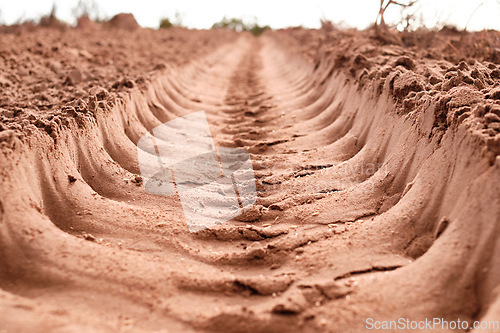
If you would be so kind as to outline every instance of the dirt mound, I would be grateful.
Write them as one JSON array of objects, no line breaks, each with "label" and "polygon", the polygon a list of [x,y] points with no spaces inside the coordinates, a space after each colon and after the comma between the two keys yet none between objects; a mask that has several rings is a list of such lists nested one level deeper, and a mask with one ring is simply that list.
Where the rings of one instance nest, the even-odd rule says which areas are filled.
[{"label": "dirt mound", "polygon": [[87,14],[85,14],[78,18],[77,23],[77,28],[80,29],[94,29],[96,28],[98,24],[92,20],[91,20]]},{"label": "dirt mound", "polygon": [[135,17],[130,13],[121,13],[116,15],[111,19],[107,22],[109,27],[110,27],[123,30],[132,31],[137,30],[135,29],[141,28],[135,19]]},{"label": "dirt mound", "polygon": [[[424,49],[382,44],[368,32],[289,29],[256,37],[224,31],[152,30],[138,29],[133,35],[99,27],[91,30],[40,30],[0,35],[0,87],[0,287],[1,327],[14,331],[154,331],[301,332],[322,331],[361,332],[372,321],[443,318],[448,321],[499,320],[500,254],[500,84],[499,65],[483,59],[451,57],[442,44]],[[204,109],[215,145],[220,149],[239,147],[249,151],[256,179],[257,203],[245,214],[214,227],[193,233],[188,230],[179,195],[157,196],[146,191],[137,152],[152,155],[162,145],[161,137],[151,150],[138,150],[138,141],[162,123]],[[459,38],[460,34],[442,34],[439,39]],[[197,209],[209,210],[202,201]],[[185,151],[194,150],[182,142]]]}]

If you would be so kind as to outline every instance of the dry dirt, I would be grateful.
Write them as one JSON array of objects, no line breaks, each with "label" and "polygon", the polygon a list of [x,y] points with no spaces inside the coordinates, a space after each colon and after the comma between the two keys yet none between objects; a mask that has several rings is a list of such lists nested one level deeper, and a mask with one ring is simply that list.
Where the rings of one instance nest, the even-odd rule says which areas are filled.
[{"label": "dry dirt", "polygon": [[[138,28],[126,20],[101,26],[83,21],[78,28],[4,27],[0,36],[0,332],[315,332],[363,332],[367,318],[381,320],[438,318],[469,320],[500,320],[500,67],[497,59],[499,34],[489,31],[488,39],[449,31],[414,37],[414,46],[385,45],[366,32],[292,29],[268,32],[259,37],[225,31],[192,31],[178,28],[156,31]],[[195,234],[188,231],[178,196],[148,195],[141,182],[136,145],[140,137],[163,122],[204,109],[217,147],[243,147],[250,153],[257,180],[258,200],[251,213]]]}]

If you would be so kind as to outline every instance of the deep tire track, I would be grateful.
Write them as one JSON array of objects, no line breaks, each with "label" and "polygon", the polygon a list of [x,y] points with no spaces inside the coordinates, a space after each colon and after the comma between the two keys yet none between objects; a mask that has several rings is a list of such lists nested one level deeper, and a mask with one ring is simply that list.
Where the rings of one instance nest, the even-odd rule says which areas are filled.
[{"label": "deep tire track", "polygon": [[[458,314],[471,317],[475,309],[456,300],[475,296],[469,287],[479,264],[472,264],[462,279],[456,276],[475,253],[470,250],[458,249],[450,235],[467,233],[494,245],[496,232],[492,215],[471,205],[445,205],[450,188],[462,188],[465,183],[484,202],[493,201],[499,185],[482,181],[498,175],[498,169],[483,169],[484,174],[471,176],[465,163],[442,159],[446,153],[461,150],[478,159],[472,146],[457,146],[456,140],[444,140],[440,149],[417,132],[414,124],[389,111],[395,106],[385,98],[362,90],[333,69],[334,63],[326,56],[315,69],[270,36],[257,39],[246,36],[183,68],[168,68],[151,82],[147,90],[135,90],[108,114],[100,113],[85,131],[74,128],[59,135],[55,150],[46,135],[34,134],[40,152],[23,145],[17,163],[5,163],[3,189],[16,189],[24,199],[2,197],[2,297],[30,309],[43,303],[41,310],[53,327],[62,327],[71,320],[87,326],[78,314],[85,313],[94,318],[87,324],[94,327],[113,318],[103,330],[133,329],[147,331],[161,327],[183,330],[248,331],[355,330],[363,327],[366,316],[385,316],[428,303],[427,293],[435,293],[440,300],[417,315]],[[194,234],[187,232],[178,198],[149,195],[140,185],[135,143],[144,134],[161,123],[204,108],[217,146],[246,148],[250,153],[257,177],[259,198],[253,213]],[[478,213],[484,228],[467,229],[469,214]],[[60,304],[73,304],[75,299],[82,301],[56,318]],[[443,219],[453,219],[455,228],[445,231]],[[27,226],[16,230],[17,223]]]}]

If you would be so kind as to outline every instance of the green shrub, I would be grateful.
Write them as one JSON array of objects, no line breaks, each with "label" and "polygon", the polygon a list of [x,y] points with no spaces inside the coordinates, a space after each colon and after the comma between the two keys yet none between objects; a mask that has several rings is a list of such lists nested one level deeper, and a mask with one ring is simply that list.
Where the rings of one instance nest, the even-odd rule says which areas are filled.
[{"label": "green shrub", "polygon": [[243,31],[250,31],[253,35],[257,36],[261,34],[266,30],[271,28],[268,25],[264,26],[259,25],[255,20],[250,23],[245,23],[242,19],[238,18],[231,18],[231,19],[224,17],[222,20],[213,24],[212,29],[226,29],[233,30],[238,32]]},{"label": "green shrub", "polygon": [[173,27],[174,25],[170,20],[169,18],[162,18],[160,21],[159,27],[160,29],[169,28]]}]

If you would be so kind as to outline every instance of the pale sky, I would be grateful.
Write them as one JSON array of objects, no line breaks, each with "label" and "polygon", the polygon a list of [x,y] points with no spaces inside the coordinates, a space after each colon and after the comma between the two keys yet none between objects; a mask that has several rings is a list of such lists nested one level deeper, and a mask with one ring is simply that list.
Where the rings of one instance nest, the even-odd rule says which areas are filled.
[{"label": "pale sky", "polygon": [[[336,23],[343,21],[346,25],[363,29],[374,21],[378,10],[379,0],[312,0],[308,1],[262,0],[241,1],[233,0],[214,0],[210,1],[190,0],[167,0],[163,1],[147,0],[107,0],[105,1],[96,1],[100,16],[109,18],[120,12],[131,12],[141,26],[157,28],[161,17],[174,18],[177,11],[181,16],[183,25],[194,28],[210,28],[214,22],[220,21],[224,17],[256,18],[260,24],[278,28],[300,25],[316,29],[322,16]],[[419,0],[417,10],[422,16],[426,25],[431,27],[438,23],[451,23],[462,29],[476,8],[478,8],[468,24],[469,30],[481,30],[485,28],[500,30],[500,0]],[[20,18],[35,19],[49,12],[53,4],[57,5],[57,17],[73,24],[75,20],[72,9],[76,7],[78,0],[0,0],[0,22],[12,24]],[[399,6],[386,13],[386,21],[393,22],[399,18]]]}]

